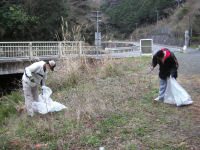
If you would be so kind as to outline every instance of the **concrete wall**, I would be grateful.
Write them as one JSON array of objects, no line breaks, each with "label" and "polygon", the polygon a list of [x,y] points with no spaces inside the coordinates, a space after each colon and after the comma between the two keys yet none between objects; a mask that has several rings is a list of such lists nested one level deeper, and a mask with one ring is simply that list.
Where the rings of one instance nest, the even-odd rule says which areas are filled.
[{"label": "concrete wall", "polygon": [[0,63],[0,75],[13,74],[19,73],[23,73],[24,72],[24,68],[28,66],[32,63],[34,62],[26,61],[22,62],[24,61],[19,62],[21,61],[17,62],[10,62]]}]

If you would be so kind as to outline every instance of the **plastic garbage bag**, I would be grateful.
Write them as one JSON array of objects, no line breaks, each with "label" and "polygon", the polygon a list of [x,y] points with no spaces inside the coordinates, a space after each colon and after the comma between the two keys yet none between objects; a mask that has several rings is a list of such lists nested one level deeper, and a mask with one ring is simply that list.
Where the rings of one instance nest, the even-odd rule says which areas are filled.
[{"label": "plastic garbage bag", "polygon": [[183,87],[177,82],[175,78],[171,77],[170,77],[167,82],[167,87],[165,93],[164,102],[167,103],[172,104],[176,104],[178,106],[188,105],[193,104],[192,98],[191,97]]},{"label": "plastic garbage bag", "polygon": [[47,114],[45,113],[51,112],[60,111],[67,108],[66,106],[57,102],[52,100],[50,97],[51,93],[52,95],[52,91],[49,87],[43,86],[42,87],[43,93],[39,95],[39,100],[38,102],[34,102],[32,103],[32,107],[35,112],[38,112],[42,114]]}]

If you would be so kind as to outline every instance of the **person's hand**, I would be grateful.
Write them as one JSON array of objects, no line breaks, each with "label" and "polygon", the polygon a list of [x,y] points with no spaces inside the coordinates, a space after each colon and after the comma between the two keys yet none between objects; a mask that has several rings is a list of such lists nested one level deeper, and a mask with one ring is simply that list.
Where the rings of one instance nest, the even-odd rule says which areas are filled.
[{"label": "person's hand", "polygon": [[41,89],[44,90],[45,86],[43,86],[45,85],[41,86]]},{"label": "person's hand", "polygon": [[34,79],[31,75],[30,80],[32,82],[34,82]]},{"label": "person's hand", "polygon": [[40,86],[41,90],[41,94],[43,95],[43,86]]},{"label": "person's hand", "polygon": [[151,65],[150,70],[153,71],[154,69],[153,65],[152,67]]}]

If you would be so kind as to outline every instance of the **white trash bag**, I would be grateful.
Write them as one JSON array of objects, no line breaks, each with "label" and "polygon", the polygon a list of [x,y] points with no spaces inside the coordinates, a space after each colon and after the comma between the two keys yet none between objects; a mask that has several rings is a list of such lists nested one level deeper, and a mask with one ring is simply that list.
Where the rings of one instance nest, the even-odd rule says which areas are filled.
[{"label": "white trash bag", "polygon": [[53,112],[60,111],[67,108],[66,106],[57,102],[52,100],[50,97],[51,93],[52,95],[52,91],[49,87],[43,86],[42,87],[43,93],[39,95],[39,100],[38,102],[34,102],[32,103],[32,107],[35,112],[38,112],[42,114],[47,114],[49,112]]},{"label": "white trash bag", "polygon": [[167,87],[165,92],[164,103],[172,104],[176,104],[178,106],[188,105],[193,104],[192,98],[191,97],[183,87],[177,82],[175,78],[171,77],[170,77],[167,82]]}]

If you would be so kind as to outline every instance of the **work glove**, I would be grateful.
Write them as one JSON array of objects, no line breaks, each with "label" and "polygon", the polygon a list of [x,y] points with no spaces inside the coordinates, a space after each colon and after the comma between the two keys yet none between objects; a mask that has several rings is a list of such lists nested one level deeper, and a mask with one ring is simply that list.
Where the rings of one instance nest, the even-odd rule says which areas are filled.
[{"label": "work glove", "polygon": [[34,79],[31,75],[30,80],[30,81],[34,83]]}]

